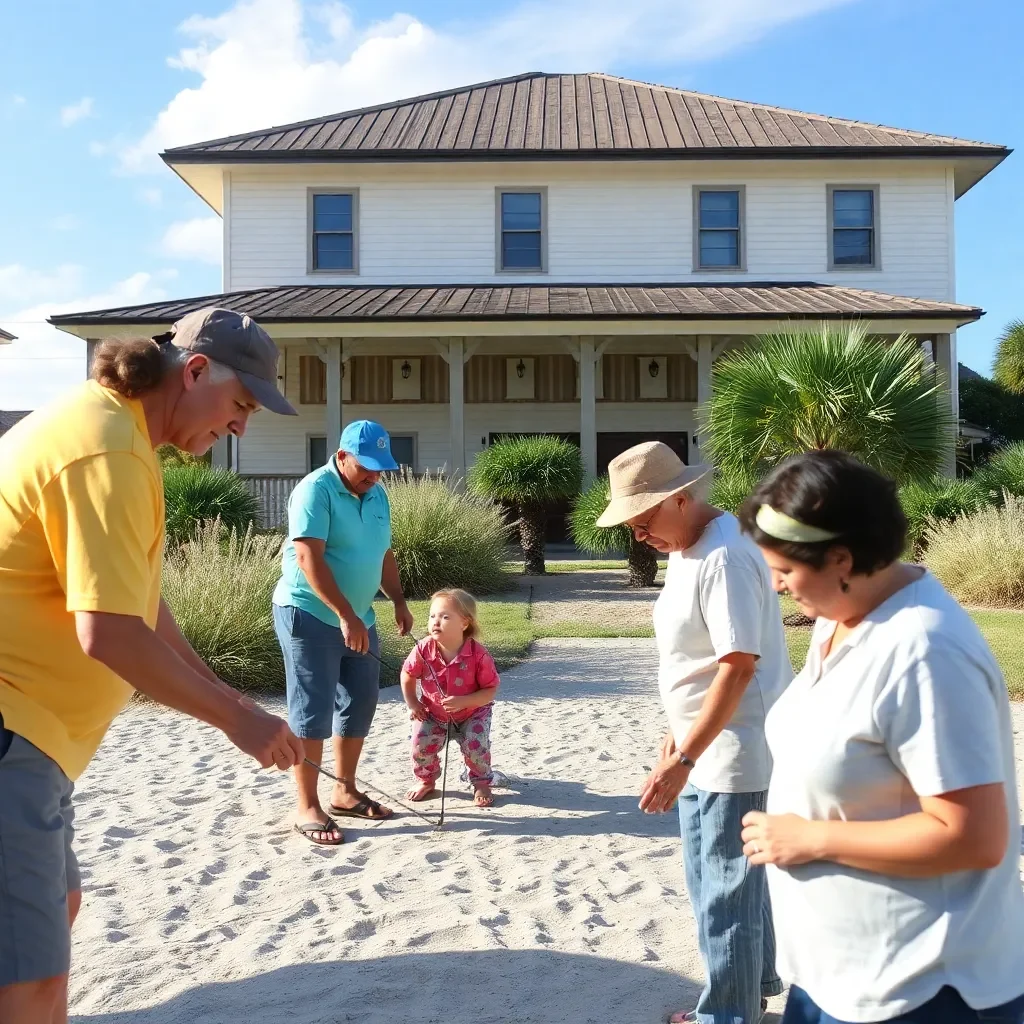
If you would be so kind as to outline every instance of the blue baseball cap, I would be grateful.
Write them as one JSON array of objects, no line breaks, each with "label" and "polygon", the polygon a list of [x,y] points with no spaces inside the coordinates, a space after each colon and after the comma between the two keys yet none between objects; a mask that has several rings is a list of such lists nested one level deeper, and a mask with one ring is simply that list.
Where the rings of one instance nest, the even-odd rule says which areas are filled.
[{"label": "blue baseball cap", "polygon": [[389,435],[380,424],[367,420],[358,420],[345,427],[340,440],[339,450],[352,455],[364,469],[374,472],[398,470],[399,466],[392,456]]}]

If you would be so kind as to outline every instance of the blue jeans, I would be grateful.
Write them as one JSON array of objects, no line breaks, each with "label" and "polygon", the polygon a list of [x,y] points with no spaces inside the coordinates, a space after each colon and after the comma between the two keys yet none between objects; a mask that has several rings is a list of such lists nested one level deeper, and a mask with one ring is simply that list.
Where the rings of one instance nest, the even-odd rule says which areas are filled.
[{"label": "blue jeans", "polygon": [[283,653],[289,725],[297,737],[322,741],[333,735],[345,738],[364,738],[368,735],[379,699],[379,665],[374,656],[380,651],[375,626],[369,629],[370,654],[361,655],[346,647],[340,627],[329,625],[310,613],[291,606],[273,605],[274,627]]},{"label": "blue jeans", "polygon": [[[957,990],[946,985],[937,995],[923,1005],[889,1020],[909,1024],[1022,1024],[1024,1020],[1024,993],[1010,1002],[1000,1006],[982,1010],[975,1010],[965,1003]],[[842,1024],[844,1023],[821,1010],[804,989],[794,986],[790,990],[781,1024]]]},{"label": "blue jeans", "polygon": [[762,998],[780,994],[784,988],[775,968],[775,938],[764,866],[751,866],[742,851],[742,818],[750,811],[764,811],[766,793],[712,793],[687,784],[678,802],[687,886],[698,926],[698,940],[707,980],[696,1007],[699,1024],[759,1024]]}]

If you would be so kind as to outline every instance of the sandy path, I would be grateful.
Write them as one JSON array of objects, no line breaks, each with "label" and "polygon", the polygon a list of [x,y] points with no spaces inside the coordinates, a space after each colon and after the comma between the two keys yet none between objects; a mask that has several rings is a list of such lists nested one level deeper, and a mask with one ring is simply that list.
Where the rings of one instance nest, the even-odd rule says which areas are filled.
[{"label": "sandy path", "polygon": [[[121,718],[79,788],[79,848],[85,871],[83,913],[75,932],[72,1019],[107,1024],[306,1024],[319,1021],[538,1024],[565,1022],[645,1024],[692,1002],[701,974],[674,816],[650,818],[637,812],[635,795],[662,729],[650,640],[538,642],[531,661],[508,673],[494,728],[495,766],[523,780],[516,793],[500,789],[501,805],[491,811],[475,810],[453,760],[450,823],[439,836],[415,817],[403,816],[382,826],[353,825],[339,850],[316,849],[289,832],[290,781],[277,773],[255,771],[215,733],[176,715],[136,706]],[[397,689],[386,690],[361,774],[394,794],[404,790],[406,721]],[[1024,730],[1024,705],[1015,707],[1017,731]]]}]

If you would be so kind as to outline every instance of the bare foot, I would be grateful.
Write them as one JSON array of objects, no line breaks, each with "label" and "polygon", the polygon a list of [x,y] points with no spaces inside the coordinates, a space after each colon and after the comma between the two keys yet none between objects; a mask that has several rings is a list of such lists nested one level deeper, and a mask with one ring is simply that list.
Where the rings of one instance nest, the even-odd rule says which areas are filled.
[{"label": "bare foot", "polygon": [[411,801],[418,802],[424,800],[436,792],[436,786],[431,782],[422,782],[416,787],[408,791],[406,795]]},{"label": "bare foot", "polygon": [[474,796],[474,804],[479,807],[489,807],[493,805],[494,801],[492,792],[489,786],[480,786],[476,788]]}]

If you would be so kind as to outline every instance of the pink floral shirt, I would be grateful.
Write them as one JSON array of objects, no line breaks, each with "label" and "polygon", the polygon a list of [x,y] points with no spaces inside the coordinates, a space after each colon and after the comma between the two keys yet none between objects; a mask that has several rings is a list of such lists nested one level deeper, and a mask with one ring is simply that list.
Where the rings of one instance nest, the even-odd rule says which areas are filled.
[{"label": "pink floral shirt", "polygon": [[[466,641],[456,657],[450,664],[445,661],[438,643],[429,637],[413,648],[403,666],[403,672],[420,681],[421,698],[432,718],[442,722],[450,720],[460,723],[470,718],[477,709],[464,709],[448,714],[441,703],[443,696],[461,696],[471,694],[488,687],[498,687],[499,677],[493,660],[487,649],[473,639]],[[439,692],[437,681],[442,686]]]}]

